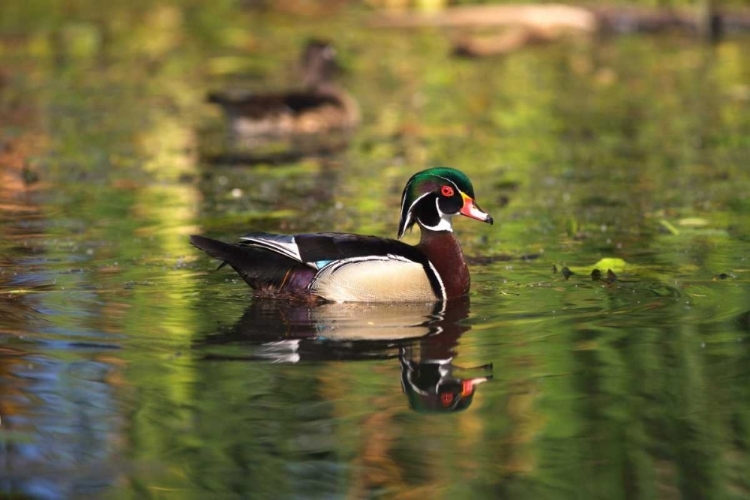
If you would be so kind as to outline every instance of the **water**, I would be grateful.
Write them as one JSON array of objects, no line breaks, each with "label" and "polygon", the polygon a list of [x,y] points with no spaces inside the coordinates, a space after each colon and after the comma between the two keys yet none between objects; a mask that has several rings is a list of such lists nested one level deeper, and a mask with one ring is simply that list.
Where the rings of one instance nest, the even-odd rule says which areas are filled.
[{"label": "water", "polygon": [[[20,498],[538,498],[745,498],[750,494],[749,241],[750,74],[745,61],[748,40],[734,37],[712,48],[679,38],[625,37],[595,43],[575,39],[493,60],[452,60],[443,34],[342,29],[367,14],[342,12],[326,20],[240,13],[217,5],[194,10],[165,6],[144,12],[113,7],[102,27],[86,17],[62,23],[58,39],[30,29],[20,37],[0,36],[3,78],[0,105],[0,492]],[[414,171],[438,163],[459,167],[473,178],[478,203],[496,219],[494,227],[460,220],[455,227],[471,266],[473,285],[469,300],[447,305],[303,305],[252,299],[243,282],[189,246],[186,236],[197,233],[229,240],[250,229],[277,232],[333,230],[395,236],[402,185]],[[360,101],[364,121],[347,150],[336,155],[275,164],[209,163],[205,155],[220,137],[221,116],[202,101],[206,91],[231,82],[267,89],[288,82],[287,64],[305,38],[335,33],[345,67],[344,84]]]}]

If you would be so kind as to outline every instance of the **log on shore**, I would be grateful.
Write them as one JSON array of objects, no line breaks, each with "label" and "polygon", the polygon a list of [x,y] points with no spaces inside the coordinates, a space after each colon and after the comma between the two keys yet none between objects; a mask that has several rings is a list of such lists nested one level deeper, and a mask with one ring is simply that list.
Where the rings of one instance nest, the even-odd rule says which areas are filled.
[{"label": "log on shore", "polygon": [[494,5],[460,6],[429,13],[418,13],[412,12],[396,14],[389,13],[376,16],[371,23],[372,27],[391,28],[411,28],[428,26],[456,28],[506,26],[527,26],[541,29],[564,28],[594,33],[598,28],[597,16],[590,9],[559,4],[547,4],[545,5]]},{"label": "log on shore", "polygon": [[685,8],[603,7],[586,8],[561,4],[527,5],[497,5],[458,6],[427,13],[420,12],[388,13],[375,15],[370,24],[374,28],[411,28],[424,27],[471,28],[519,26],[535,30],[548,32],[553,29],[591,33],[602,31],[620,34],[633,33],[648,33],[673,30],[700,33],[707,24],[714,33],[750,31],[750,10],[745,8],[720,9],[715,7],[706,12],[693,8]]},{"label": "log on shore", "polygon": [[455,55],[467,57],[484,57],[508,54],[527,46],[536,45],[542,45],[556,40],[562,36],[563,32],[558,29],[542,29],[534,27],[519,27],[511,27],[498,35],[465,36],[458,40],[453,42],[453,51]]}]

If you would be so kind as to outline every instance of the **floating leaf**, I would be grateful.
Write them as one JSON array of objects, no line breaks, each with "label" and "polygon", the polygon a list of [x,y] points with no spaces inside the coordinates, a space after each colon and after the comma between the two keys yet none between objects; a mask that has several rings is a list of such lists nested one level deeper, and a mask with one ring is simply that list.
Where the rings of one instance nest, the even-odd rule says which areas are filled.
[{"label": "floating leaf", "polygon": [[596,268],[612,270],[614,272],[623,272],[628,265],[623,259],[617,258],[603,258],[594,265]]},{"label": "floating leaf", "polygon": [[595,279],[600,279],[602,274],[602,269],[607,269],[610,274],[620,273],[633,266],[618,258],[604,258],[590,266],[580,266],[562,267],[562,274],[567,278],[573,274],[590,275]]}]

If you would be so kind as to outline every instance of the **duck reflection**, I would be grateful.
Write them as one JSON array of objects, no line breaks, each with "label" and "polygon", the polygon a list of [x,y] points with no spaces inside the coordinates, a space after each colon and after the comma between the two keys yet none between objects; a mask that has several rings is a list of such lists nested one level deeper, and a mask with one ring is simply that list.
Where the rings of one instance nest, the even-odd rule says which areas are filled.
[{"label": "duck reflection", "polygon": [[324,304],[315,306],[279,300],[254,300],[237,323],[203,339],[195,347],[205,352],[203,358],[214,360],[235,360],[292,363],[307,361],[345,361],[398,359],[401,366],[401,385],[411,408],[417,411],[448,412],[463,410],[471,405],[477,386],[491,379],[492,363],[466,369],[453,364],[459,340],[471,327],[461,322],[469,314],[469,299],[465,298],[445,303],[425,304]]},{"label": "duck reflection", "polygon": [[[409,348],[404,348],[399,358],[401,365],[401,381],[403,390],[407,397],[411,408],[417,411],[430,412],[450,412],[464,410],[471,405],[477,386],[491,379],[493,364],[489,363],[473,368],[463,368],[453,364],[453,349],[443,352],[432,348],[441,346],[443,342],[417,344],[424,354],[416,358]],[[469,376],[478,372],[485,373],[480,376]],[[424,350],[430,353],[425,356]]]}]

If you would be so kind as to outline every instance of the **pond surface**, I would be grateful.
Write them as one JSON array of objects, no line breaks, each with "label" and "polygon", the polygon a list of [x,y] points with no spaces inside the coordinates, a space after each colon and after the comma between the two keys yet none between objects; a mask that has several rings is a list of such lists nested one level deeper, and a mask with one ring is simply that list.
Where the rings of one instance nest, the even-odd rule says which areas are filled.
[{"label": "pond surface", "polygon": [[[167,6],[143,12],[114,11],[103,26],[84,17],[53,31],[0,37],[0,494],[21,498],[748,498],[750,488],[750,40],[732,37],[710,48],[683,38],[622,37],[596,41],[572,39],[493,60],[452,59],[447,32],[366,30],[367,12],[341,12],[330,18],[300,18],[216,9],[207,13]],[[471,266],[473,285],[468,300],[444,305],[328,305],[313,307],[253,298],[242,280],[187,244],[190,233],[230,240],[250,230],[288,233],[331,230],[395,237],[401,188],[412,173],[437,163],[462,168],[473,180],[478,201],[496,220],[494,227],[463,219],[454,226]],[[345,150],[321,157],[271,163],[215,162],[205,153],[221,145],[221,115],[203,101],[207,91],[229,85],[272,88],[294,81],[287,68],[309,36],[334,37],[346,71],[342,82],[359,101],[364,121]]]}]

